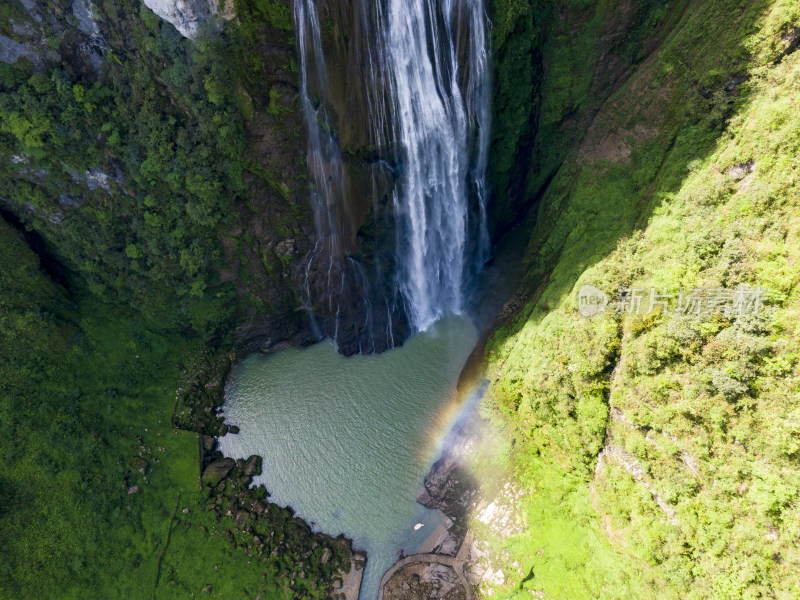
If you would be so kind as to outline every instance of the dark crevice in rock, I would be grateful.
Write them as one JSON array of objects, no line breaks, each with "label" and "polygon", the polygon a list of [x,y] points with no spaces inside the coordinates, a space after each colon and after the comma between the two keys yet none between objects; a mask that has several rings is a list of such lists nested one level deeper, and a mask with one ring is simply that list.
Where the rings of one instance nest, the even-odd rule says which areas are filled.
[{"label": "dark crevice in rock", "polygon": [[[64,266],[49,249],[45,240],[36,230],[27,228],[21,220],[12,212],[0,206],[0,217],[17,230],[34,253],[39,257],[41,269],[53,280],[69,291],[69,272]],[[0,201],[5,202],[2,198]]]}]

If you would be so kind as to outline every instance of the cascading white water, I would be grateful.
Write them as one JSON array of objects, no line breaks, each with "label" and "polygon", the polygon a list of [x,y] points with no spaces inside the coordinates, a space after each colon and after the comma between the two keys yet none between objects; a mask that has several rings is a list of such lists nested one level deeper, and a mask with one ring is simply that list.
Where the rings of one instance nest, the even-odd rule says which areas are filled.
[{"label": "cascading white water", "polygon": [[[487,253],[485,172],[488,146],[489,114],[486,19],[482,0],[389,0],[388,14],[390,67],[393,83],[395,136],[400,145],[403,174],[395,197],[399,231],[398,255],[401,263],[400,286],[411,307],[411,320],[417,329],[425,330],[446,312],[462,313],[465,282],[472,259],[482,263]],[[470,193],[477,195],[478,221],[477,228],[470,228]],[[459,47],[462,26],[467,26],[467,48]],[[480,239],[471,242],[467,237],[472,229]],[[464,63],[460,64],[459,50],[466,50]]]},{"label": "cascading white water", "polygon": [[[395,287],[405,302],[408,320],[415,330],[425,330],[446,313],[462,313],[467,284],[488,258],[485,173],[487,164],[490,122],[488,47],[488,24],[483,0],[356,0],[369,46],[362,61],[367,98],[373,145],[393,167],[397,178],[393,193],[396,246]],[[312,180],[317,234],[330,260],[329,269],[353,270],[351,283],[369,289],[360,265],[342,256],[336,212],[347,188],[342,160],[324,98],[312,103],[309,91],[312,87],[324,96],[328,81],[318,10],[327,0],[295,0],[301,80],[301,96],[308,134],[308,169]],[[328,302],[339,302],[338,290],[329,289]],[[344,285],[345,277],[330,279],[327,285]],[[386,306],[396,301],[386,298]],[[370,311],[373,303],[365,299]]]}]

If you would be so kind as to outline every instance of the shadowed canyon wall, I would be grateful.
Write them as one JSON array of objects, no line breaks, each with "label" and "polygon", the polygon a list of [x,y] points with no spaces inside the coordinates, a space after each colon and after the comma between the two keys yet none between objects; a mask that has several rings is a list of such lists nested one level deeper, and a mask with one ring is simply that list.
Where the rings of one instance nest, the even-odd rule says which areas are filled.
[{"label": "shadowed canyon wall", "polygon": [[[397,251],[412,244],[402,215],[403,183],[409,163],[396,120],[397,96],[385,2],[315,2],[320,56],[307,34],[305,76],[309,108],[325,114],[326,172],[323,183],[308,178],[308,118],[303,118],[303,70],[297,50],[297,2],[268,2],[242,1],[216,14],[204,4],[154,8],[178,28],[156,18],[145,5],[133,1],[114,6],[72,3],[54,12],[37,3],[7,5],[4,63],[15,80],[41,79],[38,92],[28,83],[8,98],[7,115],[21,115],[31,109],[24,93],[36,94],[37,113],[6,127],[3,167],[7,175],[1,195],[5,207],[43,235],[54,257],[98,293],[113,293],[158,321],[165,317],[176,326],[212,333],[252,349],[267,349],[284,340],[302,344],[324,335],[336,337],[343,353],[381,350],[402,342],[414,327],[409,274]],[[525,215],[607,94],[620,86],[631,66],[644,58],[657,35],[659,9],[630,3],[609,14],[568,4],[522,3],[523,11],[498,1],[487,8],[492,18],[494,120],[488,189],[479,177],[463,175],[471,189],[444,193],[470,196],[465,245],[482,246],[478,197],[491,193],[487,214],[495,242]],[[467,98],[476,93],[475,28],[465,2],[450,20],[452,47],[458,66],[456,91]],[[476,169],[486,158],[473,154],[483,144],[473,136],[489,134],[474,125],[466,127],[467,168]],[[476,264],[454,268],[469,282],[487,250],[457,250],[476,257]],[[578,64],[575,76],[565,80],[562,71]],[[57,73],[58,83],[44,83],[50,73]],[[574,34],[584,26],[590,35]]]}]

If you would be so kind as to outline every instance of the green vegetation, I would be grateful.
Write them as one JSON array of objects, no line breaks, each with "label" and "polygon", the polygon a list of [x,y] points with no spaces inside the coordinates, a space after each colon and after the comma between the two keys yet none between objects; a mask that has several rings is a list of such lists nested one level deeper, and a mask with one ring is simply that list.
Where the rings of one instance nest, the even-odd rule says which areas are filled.
[{"label": "green vegetation", "polygon": [[293,31],[292,17],[290,9],[288,5],[278,0],[254,0],[250,1],[240,0],[236,0],[235,4],[237,15],[251,15],[253,11],[257,12],[262,19],[254,19],[250,18],[246,20],[251,23],[263,20],[268,24],[274,27],[288,31]]},{"label": "green vegetation", "polygon": [[[0,81],[0,151],[3,172],[0,194],[29,209],[20,213],[29,225],[41,231],[61,262],[82,276],[96,295],[119,297],[157,323],[191,326],[201,331],[224,318],[231,292],[213,287],[212,265],[221,260],[216,233],[226,222],[230,195],[242,192],[243,119],[225,90],[232,89],[231,72],[218,62],[219,51],[197,49],[156,19],[140,19],[138,2],[109,6],[107,18],[121,24],[110,43],[117,51],[101,77],[81,70],[78,61],[43,72],[32,72],[29,62],[3,66]],[[145,49],[139,53],[124,52],[125,44]],[[87,178],[97,177],[87,191]]]},{"label": "green vegetation", "polygon": [[[549,598],[794,598],[800,594],[800,413],[798,257],[798,191],[800,55],[795,51],[800,9],[790,1],[747,3],[732,0],[714,5],[696,2],[669,16],[655,51],[604,105],[544,193],[525,261],[524,287],[529,298],[517,316],[497,332],[486,349],[493,382],[487,410],[515,442],[507,464],[529,495],[520,502],[528,520],[525,532],[494,543],[523,568],[498,586],[504,597],[529,597],[532,589]],[[643,313],[648,313],[650,288],[678,293],[681,289],[759,287],[767,291],[764,310],[757,316],[719,313],[688,315],[664,309],[640,316],[607,312],[588,320],[577,313],[577,291],[584,285],[596,286],[612,297],[622,288],[647,290]]]},{"label": "green vegetation", "polygon": [[493,186],[492,207],[493,229],[502,230],[515,223],[541,194],[572,148],[583,138],[594,116],[628,69],[634,68],[646,58],[661,31],[669,26],[670,18],[685,2],[662,0],[655,2],[635,2],[625,6],[613,1],[589,2],[582,0],[491,0],[490,5],[493,20],[492,43],[495,66],[493,135],[490,171]]},{"label": "green vegetation", "polygon": [[[793,0],[663,0],[651,2],[492,0],[496,123],[492,150],[493,230],[502,232],[538,200],[523,267],[523,307],[493,337],[486,349],[492,383],[485,409],[509,443],[501,459],[484,457],[478,468],[497,474],[498,459],[519,489],[524,529],[505,538],[476,523],[507,567],[498,597],[735,599],[800,598],[800,269],[800,109],[800,9]],[[267,503],[264,489],[249,490],[250,466],[219,464],[208,437],[226,430],[214,411],[232,355],[226,350],[236,310],[268,311],[286,301],[277,291],[292,258],[275,250],[276,240],[299,235],[305,211],[291,200],[303,182],[277,170],[266,154],[293,155],[285,146],[298,138],[289,104],[296,65],[289,52],[274,52],[267,31],[291,39],[291,14],[284,0],[236,0],[239,22],[194,45],[134,0],[98,3],[108,47],[98,71],[73,39],[34,23],[16,0],[0,7],[2,34],[14,35],[9,19],[38,28],[62,57],[38,70],[27,60],[0,66],[0,359],[0,598],[184,598],[208,592],[209,597],[322,598],[351,556],[346,542],[315,535],[288,511]],[[622,288],[667,291],[757,286],[767,291],[764,310],[757,316],[714,312],[695,316],[662,309],[641,316],[608,312],[588,320],[577,313],[577,292],[589,284],[612,296]],[[66,2],[59,2],[53,18],[63,25]],[[287,81],[268,81],[263,72],[287,74]]]},{"label": "green vegetation", "polygon": [[[181,37],[172,26],[159,20],[137,0],[103,4],[99,18],[116,26],[103,28],[109,46],[102,69],[95,72],[65,39],[58,42],[59,53],[70,59],[39,72],[25,59],[11,66],[0,62],[0,194],[8,208],[43,236],[55,258],[84,280],[95,295],[122,299],[155,326],[189,327],[204,335],[223,329],[233,313],[233,286],[217,284],[225,260],[219,237],[238,225],[237,205],[246,204],[254,193],[247,178],[254,158],[244,129],[257,110],[244,85],[263,78],[263,64],[253,47],[268,26],[291,30],[288,7],[280,1],[242,0],[236,3],[244,27],[229,24],[223,32],[195,44]],[[269,91],[269,112],[285,112],[274,89]],[[270,182],[285,197],[286,191],[271,175]]]},{"label": "green vegetation", "polygon": [[[218,492],[200,487],[199,432],[221,427],[219,421],[175,419],[188,429],[172,428],[175,389],[184,389],[179,407],[188,404],[213,406],[226,373],[230,358],[209,350],[197,339],[153,331],[136,314],[101,303],[85,290],[69,293],[41,271],[38,260],[19,233],[0,220],[0,255],[15,258],[0,264],[0,487],[0,527],[4,559],[0,569],[0,598],[186,598],[206,588],[212,597],[312,598],[323,597],[334,576],[349,560],[349,546],[312,533],[287,510],[263,502],[264,490],[247,491],[249,477],[231,476]],[[252,502],[261,508],[246,512]]]},{"label": "green vegetation", "polygon": [[566,471],[556,463],[531,458],[527,452],[511,452],[503,459],[485,457],[478,467],[483,482],[497,478],[499,472],[513,475],[514,485],[524,491],[514,503],[514,510],[520,514],[525,524],[525,532],[507,537],[497,536],[490,524],[474,521],[473,528],[478,539],[489,541],[494,564],[511,575],[502,586],[480,585],[480,591],[490,591],[501,586],[500,597],[536,598],[538,593],[544,593],[544,598],[616,598],[634,600],[652,597],[677,600],[680,596],[664,588],[660,597],[651,591],[661,587],[655,571],[647,565],[621,553],[611,544],[599,518],[591,489],[582,477]]},{"label": "green vegetation", "polygon": [[[226,430],[215,411],[233,354],[228,349],[233,312],[248,304],[245,297],[235,306],[233,285],[217,283],[226,261],[220,239],[240,241],[228,233],[241,227],[239,209],[252,199],[253,154],[246,128],[259,109],[246,87],[264,83],[254,46],[268,27],[291,30],[286,2],[241,1],[236,4],[246,28],[230,24],[219,34],[193,44],[135,0],[118,2],[96,3],[107,44],[101,68],[92,65],[69,23],[70,2],[55,3],[41,26],[15,1],[0,8],[3,34],[14,35],[8,19],[48,32],[47,42],[62,58],[45,57],[40,70],[24,59],[11,66],[0,62],[0,340],[0,533],[4,553],[0,573],[0,598],[187,598],[207,593],[209,598],[327,598],[333,580],[350,567],[349,542],[315,534],[289,511],[268,503],[264,488],[250,489],[244,465],[236,465],[214,485],[201,485],[201,469],[221,456],[211,450],[209,436]],[[264,255],[265,268],[280,268],[279,258]],[[259,164],[283,196],[279,178]],[[280,98],[262,94],[277,111]]]}]

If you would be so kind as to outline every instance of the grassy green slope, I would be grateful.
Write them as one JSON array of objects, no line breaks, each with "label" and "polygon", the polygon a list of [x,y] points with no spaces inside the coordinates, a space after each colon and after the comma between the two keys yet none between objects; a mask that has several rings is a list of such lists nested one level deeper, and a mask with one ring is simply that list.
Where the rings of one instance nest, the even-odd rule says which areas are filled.
[{"label": "grassy green slope", "polygon": [[[41,271],[38,259],[17,231],[0,221],[0,390],[0,535],[3,561],[0,565],[0,598],[117,598],[150,599],[189,598],[211,585],[208,598],[285,598],[323,596],[340,562],[338,544],[328,565],[321,565],[322,540],[294,522],[288,512],[273,507],[249,527],[268,540],[263,555],[247,547],[247,534],[228,517],[208,509],[210,500],[200,485],[198,434],[172,428],[173,409],[183,367],[205,352],[199,340],[151,331],[138,317],[98,301],[88,292],[70,294]],[[316,556],[309,558],[304,553],[319,545]]]},{"label": "grassy green slope", "polygon": [[[794,598],[800,596],[800,512],[800,380],[797,333],[800,223],[798,204],[800,56],[795,51],[800,11],[794,2],[731,2],[689,3],[656,50],[597,114],[582,144],[574,149],[545,193],[525,261],[527,300],[517,317],[497,332],[486,350],[493,382],[487,409],[515,442],[506,460],[528,493],[521,502],[528,517],[526,532],[495,543],[522,567],[499,586],[506,596],[528,597],[532,589],[547,598]],[[712,314],[691,317],[664,310],[641,316],[606,314],[587,320],[577,312],[577,291],[584,285],[594,285],[612,296],[618,288],[669,289],[760,287],[767,291],[766,307],[758,317]]]}]

